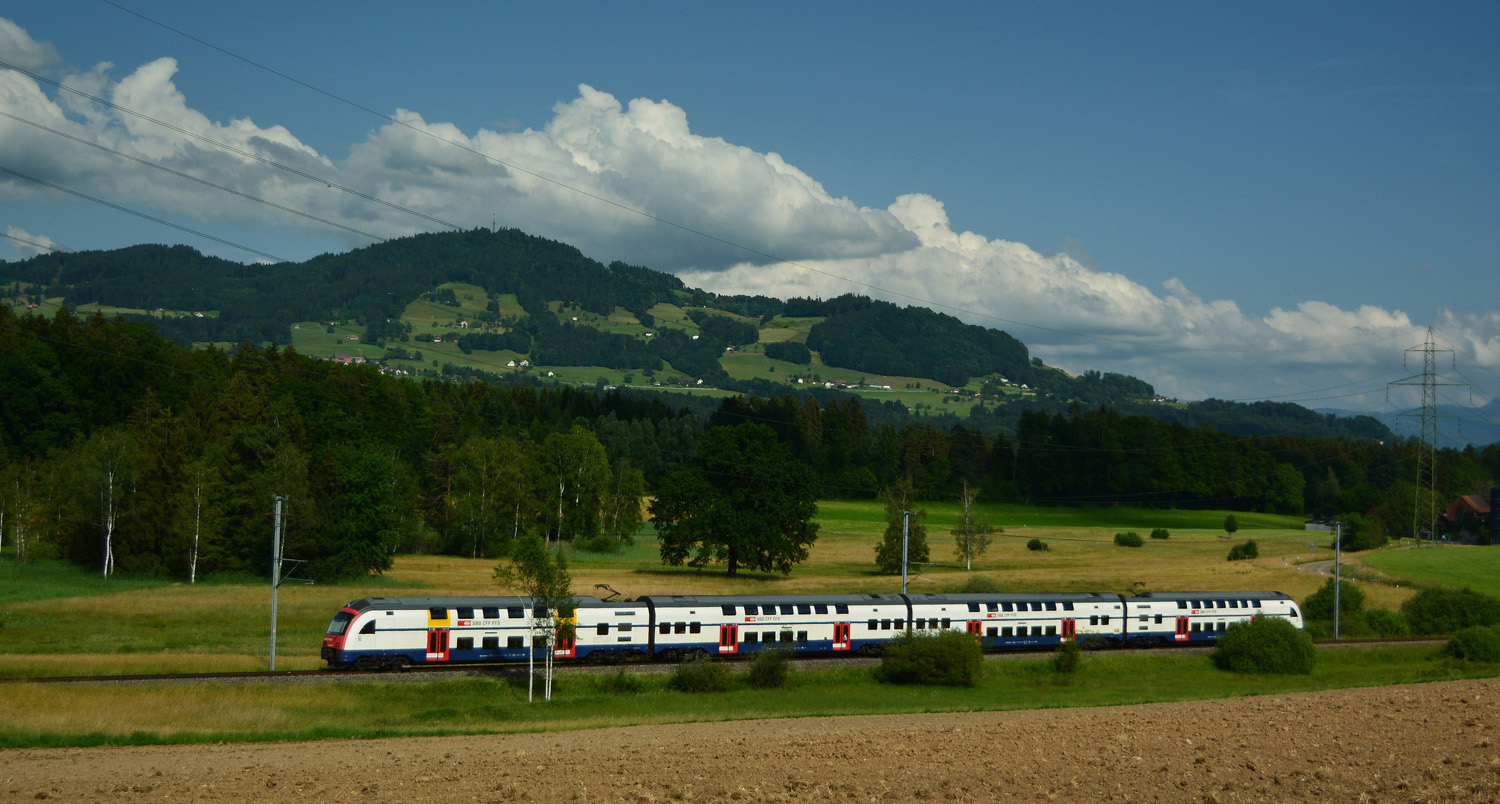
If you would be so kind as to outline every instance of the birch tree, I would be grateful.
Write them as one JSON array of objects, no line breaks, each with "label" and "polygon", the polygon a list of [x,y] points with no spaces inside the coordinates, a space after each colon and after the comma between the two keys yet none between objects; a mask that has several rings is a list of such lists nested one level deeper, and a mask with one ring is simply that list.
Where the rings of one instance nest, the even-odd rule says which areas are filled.
[{"label": "birch tree", "polygon": [[495,567],[494,578],[498,583],[518,590],[528,601],[528,624],[530,635],[528,654],[528,702],[534,700],[535,668],[535,653],[539,641],[545,649],[544,662],[544,700],[551,700],[553,658],[558,638],[573,639],[576,620],[574,599],[571,592],[571,578],[561,554],[552,554],[541,536],[532,534],[521,539],[513,545],[512,555],[508,563]]},{"label": "birch tree", "polygon": [[972,486],[964,479],[961,483],[961,491],[958,498],[961,505],[961,518],[959,524],[951,531],[955,538],[955,550],[958,558],[964,562],[966,570],[971,570],[973,561],[985,552],[991,544],[993,534],[1001,530],[987,522],[977,519],[974,510],[974,504],[981,490]]}]

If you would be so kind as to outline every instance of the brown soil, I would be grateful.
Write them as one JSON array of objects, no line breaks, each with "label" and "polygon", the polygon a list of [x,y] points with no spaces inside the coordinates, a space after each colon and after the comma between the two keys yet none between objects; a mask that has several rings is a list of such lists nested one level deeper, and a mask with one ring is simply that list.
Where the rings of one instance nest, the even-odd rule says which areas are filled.
[{"label": "brown soil", "polygon": [[1491,802],[1500,801],[1500,678],[1203,702],[1087,709],[787,720],[625,728],[543,735],[426,738],[286,744],[0,751],[0,801],[129,802],[524,802],[831,801]]}]

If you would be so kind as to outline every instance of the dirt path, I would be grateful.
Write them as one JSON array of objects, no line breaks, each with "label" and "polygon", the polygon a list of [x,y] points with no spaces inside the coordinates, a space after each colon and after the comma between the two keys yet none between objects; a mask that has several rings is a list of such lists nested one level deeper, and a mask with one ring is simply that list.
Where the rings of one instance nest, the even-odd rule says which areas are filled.
[{"label": "dirt path", "polygon": [[215,746],[0,751],[0,801],[6,802],[392,802],[755,802],[828,801],[1495,802],[1500,795],[1500,678],[1205,702],[1070,710],[813,719],[624,728],[559,734]]}]

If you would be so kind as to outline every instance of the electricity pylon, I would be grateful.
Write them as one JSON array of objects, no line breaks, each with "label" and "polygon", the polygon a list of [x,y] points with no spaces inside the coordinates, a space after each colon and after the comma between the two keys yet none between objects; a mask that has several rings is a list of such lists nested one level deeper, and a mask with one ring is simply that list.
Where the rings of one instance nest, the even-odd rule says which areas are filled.
[{"label": "electricity pylon", "polygon": [[[1448,353],[1452,362],[1452,350],[1438,349],[1434,343],[1432,327],[1428,327],[1424,345],[1405,350],[1407,357],[1420,350],[1423,356],[1423,372],[1419,375],[1415,375],[1387,384],[1393,386],[1421,386],[1422,399],[1420,411],[1408,411],[1400,415],[1418,415],[1420,419],[1420,441],[1417,454],[1415,504],[1413,518],[1413,532],[1419,547],[1423,532],[1433,539],[1438,509],[1435,485],[1436,474],[1435,463],[1437,439],[1437,387],[1442,386],[1468,386],[1467,383],[1455,382],[1435,372],[1436,356],[1440,351]],[[1408,367],[1405,357],[1402,366]]]}]

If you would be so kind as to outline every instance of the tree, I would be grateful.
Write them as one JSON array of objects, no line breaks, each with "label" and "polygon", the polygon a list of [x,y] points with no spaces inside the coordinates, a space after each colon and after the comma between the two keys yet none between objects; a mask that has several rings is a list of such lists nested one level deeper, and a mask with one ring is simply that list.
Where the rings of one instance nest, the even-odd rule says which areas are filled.
[{"label": "tree", "polygon": [[1233,534],[1238,531],[1239,527],[1238,519],[1234,514],[1230,514],[1226,518],[1224,522],[1223,528],[1227,534]]},{"label": "tree", "polygon": [[550,433],[545,439],[540,450],[542,464],[555,485],[555,517],[549,529],[559,539],[585,539],[597,535],[600,527],[601,497],[609,484],[610,470],[607,453],[595,435],[581,425],[575,425],[569,433]]},{"label": "tree", "polygon": [[965,478],[961,484],[961,490],[959,498],[962,510],[960,522],[952,531],[955,538],[955,547],[958,558],[964,561],[966,570],[971,570],[973,560],[984,553],[992,542],[991,534],[1004,531],[986,521],[975,519],[973,505],[980,492],[980,488],[969,486]]},{"label": "tree", "polygon": [[810,521],[816,513],[817,481],[810,467],[795,461],[766,424],[750,423],[709,429],[699,441],[695,467],[674,466],[658,484],[650,510],[659,536],[663,564],[702,566],[723,561],[729,577],[735,577],[741,565],[760,571],[790,572],[793,565],[806,559],[819,527]]},{"label": "tree", "polygon": [[571,592],[571,578],[562,554],[552,555],[541,535],[529,534],[515,542],[509,562],[495,567],[494,579],[502,585],[517,589],[528,601],[528,625],[531,632],[528,654],[528,702],[534,698],[534,655],[539,641],[545,649],[544,664],[544,699],[550,701],[553,657],[557,638],[574,639],[573,631],[575,602]]},{"label": "tree", "polygon": [[906,557],[907,563],[927,563],[930,555],[926,528],[922,521],[927,514],[924,509],[910,510],[915,497],[912,480],[909,475],[882,491],[881,497],[885,502],[885,515],[887,526],[881,541],[876,548],[876,565],[883,574],[900,574],[903,563],[903,520],[909,511],[909,521],[905,526]]},{"label": "tree", "polygon": [[451,500],[460,526],[468,536],[470,558],[485,557],[505,552],[504,547],[514,538],[519,527],[519,512],[531,499],[526,481],[526,457],[514,439],[476,436],[465,442],[453,455]]},{"label": "tree", "polygon": [[98,501],[98,525],[102,540],[102,577],[107,578],[114,572],[116,564],[116,549],[115,538],[120,512],[130,492],[138,455],[137,447],[127,431],[121,429],[112,429],[98,432],[87,441],[80,466],[85,475],[84,482],[87,493]]}]

